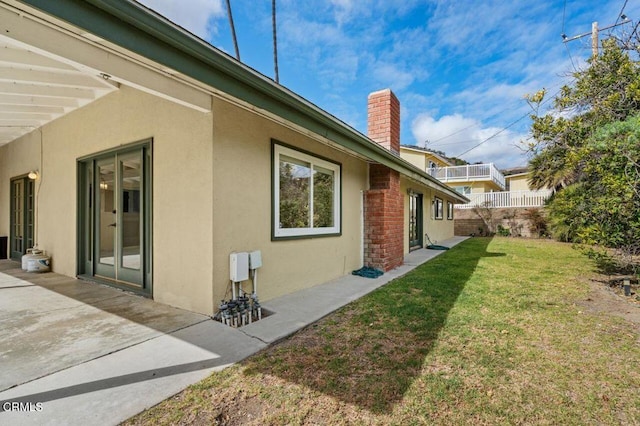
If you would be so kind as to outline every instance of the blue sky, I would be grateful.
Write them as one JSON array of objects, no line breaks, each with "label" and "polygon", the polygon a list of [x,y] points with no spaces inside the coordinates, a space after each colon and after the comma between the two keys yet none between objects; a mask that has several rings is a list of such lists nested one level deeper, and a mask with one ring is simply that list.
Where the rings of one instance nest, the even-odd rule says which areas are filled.
[{"label": "blue sky", "polygon": [[[601,32],[601,39],[612,31],[619,36],[632,31],[640,16],[640,2],[619,0],[498,1],[362,0],[277,0],[278,56],[280,83],[362,132],[366,134],[366,106],[368,93],[390,87],[401,101],[401,143],[444,151],[448,156],[458,156],[470,162],[494,162],[500,168],[526,165],[527,157],[520,142],[528,139],[530,109],[523,97],[545,87],[553,95],[565,83],[570,82],[572,69],[583,67],[591,52],[590,36],[567,43],[562,42],[561,33],[571,36],[590,32],[593,20],[603,27],[615,23],[623,7],[631,23]],[[242,62],[269,77],[274,77],[272,41],[271,0],[230,0]],[[231,55],[234,51],[225,0],[140,0],[146,5]]]}]

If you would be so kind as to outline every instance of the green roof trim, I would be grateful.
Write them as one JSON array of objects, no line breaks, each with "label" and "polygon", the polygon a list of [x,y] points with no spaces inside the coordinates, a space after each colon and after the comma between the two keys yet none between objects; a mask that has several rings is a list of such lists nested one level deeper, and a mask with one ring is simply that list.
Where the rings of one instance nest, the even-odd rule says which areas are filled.
[{"label": "green roof trim", "polygon": [[345,148],[430,186],[436,185],[443,192],[463,203],[468,200],[436,179],[382,147],[345,123],[296,94],[247,66],[138,3],[128,0],[19,0],[24,3],[95,35],[107,41],[174,70],[243,101],[276,115],[326,138]]}]

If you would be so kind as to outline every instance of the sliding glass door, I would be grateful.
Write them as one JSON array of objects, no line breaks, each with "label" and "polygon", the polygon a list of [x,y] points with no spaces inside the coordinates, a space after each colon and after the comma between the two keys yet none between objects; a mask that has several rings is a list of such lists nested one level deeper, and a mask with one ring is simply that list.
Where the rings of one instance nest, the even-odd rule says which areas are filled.
[{"label": "sliding glass door", "polygon": [[121,286],[131,287],[140,292],[150,293],[151,276],[150,271],[150,203],[151,199],[150,176],[150,152],[148,144],[137,148],[103,154],[89,160],[81,161],[79,165],[80,186],[80,229],[79,252],[81,257],[79,275],[88,276]]}]

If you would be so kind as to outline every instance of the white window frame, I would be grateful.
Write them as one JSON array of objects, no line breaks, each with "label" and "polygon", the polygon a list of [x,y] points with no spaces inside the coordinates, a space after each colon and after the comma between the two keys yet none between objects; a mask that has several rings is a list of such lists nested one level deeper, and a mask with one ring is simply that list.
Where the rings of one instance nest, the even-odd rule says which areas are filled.
[{"label": "white window frame", "polygon": [[472,189],[471,186],[455,186],[454,189],[455,191],[464,196],[469,195],[472,193]]},{"label": "white window frame", "polygon": [[454,204],[450,201],[447,200],[447,219],[449,220],[453,220],[454,218]]},{"label": "white window frame", "polygon": [[[272,235],[273,239],[298,238],[304,237],[341,235],[341,164],[326,160],[305,152],[275,143],[273,145],[273,155],[272,180],[273,184],[272,201],[273,205],[272,212]],[[310,222],[310,226],[305,228],[280,228],[280,178],[279,171],[280,159],[281,155],[293,158],[310,164],[312,169],[317,166],[334,172],[333,214],[334,222],[334,226],[313,228],[313,205],[311,205]],[[310,184],[310,203],[313,203],[313,183]]]}]

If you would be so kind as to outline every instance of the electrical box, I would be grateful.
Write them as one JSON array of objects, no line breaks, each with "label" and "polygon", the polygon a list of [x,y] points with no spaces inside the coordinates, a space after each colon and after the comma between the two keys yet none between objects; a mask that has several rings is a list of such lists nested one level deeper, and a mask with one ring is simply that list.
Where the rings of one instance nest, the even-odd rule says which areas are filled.
[{"label": "electrical box", "polygon": [[257,250],[249,253],[249,268],[253,270],[260,268],[262,266],[261,251]]},{"label": "electrical box", "polygon": [[246,252],[242,252],[238,253],[230,253],[230,280],[234,282],[241,282],[249,279],[249,254]]}]

